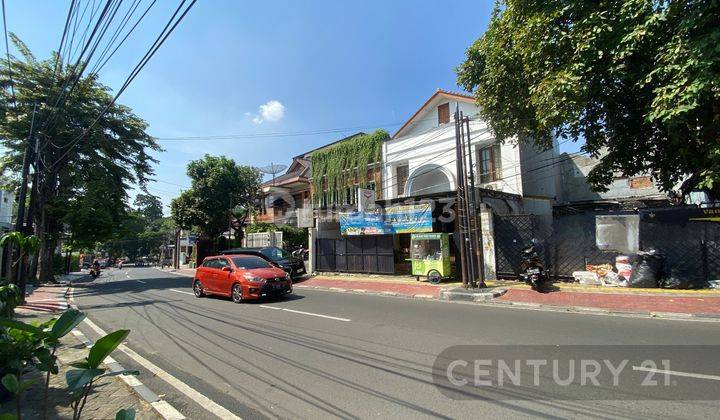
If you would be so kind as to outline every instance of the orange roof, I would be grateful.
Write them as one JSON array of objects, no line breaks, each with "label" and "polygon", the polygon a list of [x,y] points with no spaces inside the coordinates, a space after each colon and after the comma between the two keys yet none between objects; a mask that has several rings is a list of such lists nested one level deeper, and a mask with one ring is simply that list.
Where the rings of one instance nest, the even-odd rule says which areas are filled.
[{"label": "orange roof", "polygon": [[439,96],[445,97],[449,99],[460,100],[458,101],[466,102],[475,103],[475,99],[473,96],[463,93],[448,91],[438,88],[434,94],[404,123],[392,137],[393,138],[397,138],[422,112],[429,104]]}]

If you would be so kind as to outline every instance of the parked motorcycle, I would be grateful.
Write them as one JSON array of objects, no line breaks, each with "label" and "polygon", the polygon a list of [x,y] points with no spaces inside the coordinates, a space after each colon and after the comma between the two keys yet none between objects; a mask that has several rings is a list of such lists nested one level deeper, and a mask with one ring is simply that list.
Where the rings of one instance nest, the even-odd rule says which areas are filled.
[{"label": "parked motorcycle", "polygon": [[308,250],[303,246],[296,246],[291,252],[291,254],[295,257],[300,258],[303,260],[307,260],[308,258]]},{"label": "parked motorcycle", "polygon": [[534,237],[530,244],[522,250],[522,254],[520,268],[520,278],[534,290],[539,291],[546,280],[546,277],[543,263],[539,255],[540,242],[536,239]]}]

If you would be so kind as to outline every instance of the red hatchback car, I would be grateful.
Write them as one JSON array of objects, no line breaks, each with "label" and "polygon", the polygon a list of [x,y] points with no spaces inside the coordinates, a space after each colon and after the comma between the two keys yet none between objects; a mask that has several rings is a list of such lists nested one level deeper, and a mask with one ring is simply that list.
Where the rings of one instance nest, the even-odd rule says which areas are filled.
[{"label": "red hatchback car", "polygon": [[219,295],[229,297],[236,303],[240,303],[246,300],[255,300],[265,297],[279,297],[292,292],[292,282],[288,273],[264,259],[256,256],[239,254],[208,257],[204,259],[203,264],[197,269],[193,282],[193,290],[196,297],[202,297],[206,295]]}]

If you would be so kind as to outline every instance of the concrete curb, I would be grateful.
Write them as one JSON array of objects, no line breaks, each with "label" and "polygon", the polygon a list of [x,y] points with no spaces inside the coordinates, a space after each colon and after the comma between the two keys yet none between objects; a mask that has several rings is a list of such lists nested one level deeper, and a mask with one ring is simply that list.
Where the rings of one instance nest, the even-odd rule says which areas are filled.
[{"label": "concrete curb", "polygon": [[474,302],[488,302],[507,293],[507,289],[496,289],[498,290],[484,291],[480,292],[466,291],[442,290],[440,294],[440,300]]},{"label": "concrete curb", "polygon": [[684,321],[720,322],[720,314],[697,314],[683,313],[618,310],[602,308],[573,306],[562,306],[525,302],[497,301],[493,301],[484,303],[488,306],[502,306],[523,309],[584,314],[605,315],[644,318]]},{"label": "concrete curb", "polygon": [[[179,420],[187,418],[180,413],[180,412],[167,402],[163,400],[155,393],[134,376],[128,375],[118,375],[118,377],[134,391],[140,398],[151,406],[160,417],[169,420]],[[105,359],[104,364],[113,372],[117,372],[126,370],[120,363],[110,356]],[[77,338],[88,348],[92,347],[93,343],[86,337],[84,333],[77,328],[72,330],[73,335]],[[78,309],[77,305],[73,302],[73,291],[72,287],[68,287],[65,294],[69,306],[74,309]]]}]

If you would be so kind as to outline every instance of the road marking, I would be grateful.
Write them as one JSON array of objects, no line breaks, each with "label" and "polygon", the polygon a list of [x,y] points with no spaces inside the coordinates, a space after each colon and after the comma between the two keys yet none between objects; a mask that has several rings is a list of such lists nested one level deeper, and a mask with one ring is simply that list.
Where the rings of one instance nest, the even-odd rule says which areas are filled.
[{"label": "road marking", "polygon": [[274,307],[266,305],[259,305],[259,307],[280,310],[300,314],[319,317],[323,318],[336,320],[350,323],[351,319],[336,317],[328,315],[313,313],[290,309],[286,308],[282,308]]},{"label": "road marking", "polygon": [[677,371],[657,369],[644,367],[640,366],[632,366],[633,371],[642,371],[662,374],[667,375],[672,375],[676,376],[689,377],[699,379],[703,379],[720,381],[720,376],[694,373],[681,372]]},{"label": "road marking", "polygon": [[138,282],[144,284],[146,284],[146,282],[141,280],[135,280]]},{"label": "road marking", "polygon": [[[187,397],[195,402],[211,413],[223,419],[241,419],[239,417],[183,382],[145,358],[123,344],[121,344],[117,347],[136,362],[144,367],[156,376],[175,388]],[[85,318],[84,322],[99,335],[104,336],[107,334],[101,328],[92,322],[89,318]]]},{"label": "road marking", "polygon": [[184,294],[193,295],[194,297],[194,293],[185,291],[183,291],[175,289],[168,289],[171,291]]}]

